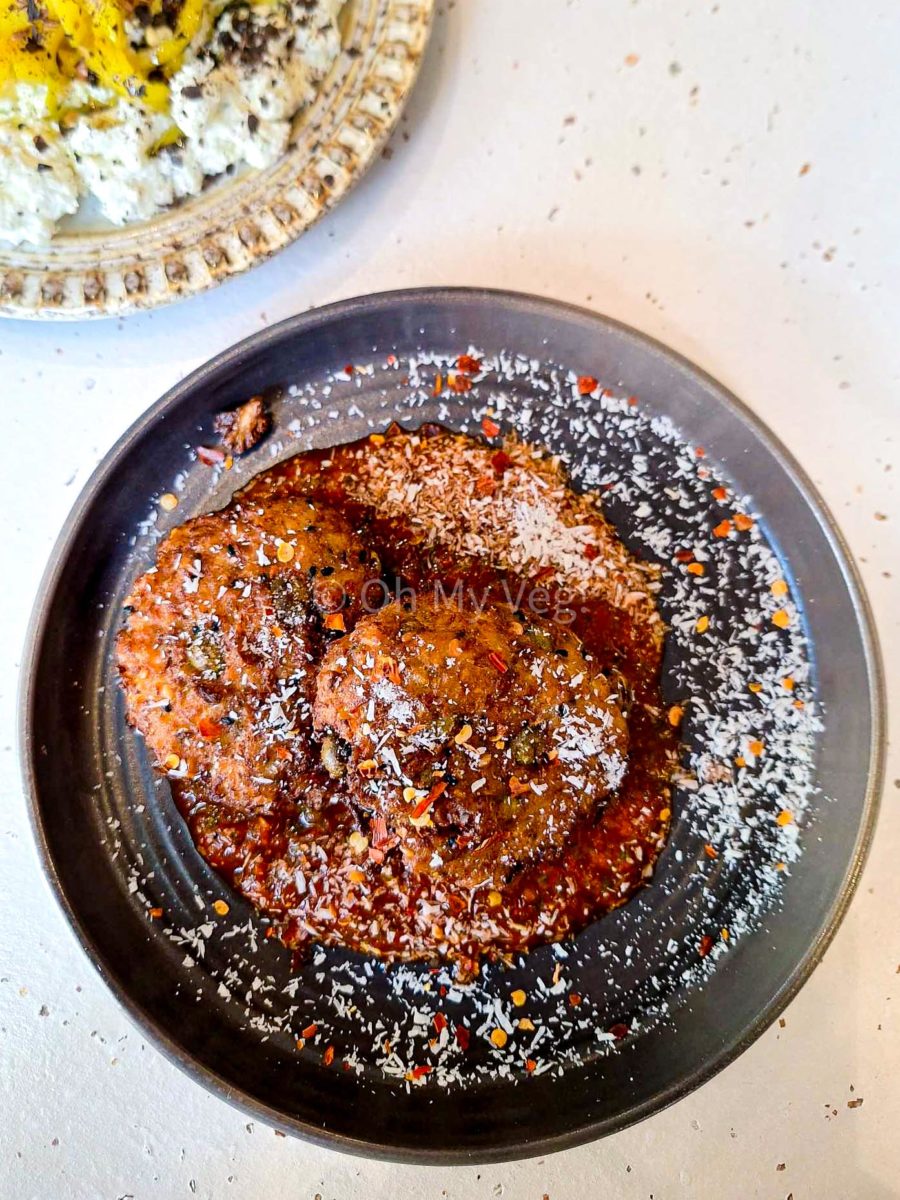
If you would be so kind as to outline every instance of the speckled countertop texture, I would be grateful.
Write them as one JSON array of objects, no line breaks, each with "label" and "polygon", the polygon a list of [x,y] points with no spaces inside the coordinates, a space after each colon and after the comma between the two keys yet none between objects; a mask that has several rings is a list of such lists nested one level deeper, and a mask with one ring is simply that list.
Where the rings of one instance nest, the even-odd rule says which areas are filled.
[{"label": "speckled countertop texture", "polygon": [[208,1095],[149,1047],[117,1006],[75,943],[41,876],[25,813],[14,742],[16,676],[27,617],[50,547],[74,498],[102,454],[143,408],[212,353],[286,315],[345,296],[413,284],[479,284],[534,291],[595,308],[649,332],[690,357],[745,399],[799,457],[838,518],[869,589],[882,641],[890,690],[900,677],[900,452],[900,339],[896,336],[900,295],[900,10],[886,2],[690,0],[442,0],[420,84],[385,158],[337,212],[273,262],[194,301],[125,321],[54,327],[0,323],[2,546],[0,713],[0,1197],[267,1198],[405,1197],[662,1200],[759,1197],[768,1200],[882,1200],[900,1196],[900,816],[900,760],[891,749],[880,825],[860,890],[826,959],[780,1021],[718,1078],[662,1114],[599,1144],[515,1165],[434,1169],[368,1163],[286,1139]]}]

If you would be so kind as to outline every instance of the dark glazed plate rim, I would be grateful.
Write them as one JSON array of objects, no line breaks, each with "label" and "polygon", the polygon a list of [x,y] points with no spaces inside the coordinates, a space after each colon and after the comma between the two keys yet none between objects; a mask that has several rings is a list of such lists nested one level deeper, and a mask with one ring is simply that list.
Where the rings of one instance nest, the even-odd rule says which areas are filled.
[{"label": "dark glazed plate rim", "polygon": [[[326,1146],[373,1157],[432,1164],[508,1160],[561,1150],[622,1129],[681,1098],[725,1067],[759,1037],[798,992],[824,954],[843,917],[858,882],[873,835],[883,776],[885,741],[885,710],[883,672],[871,612],[858,572],[836,523],[805,472],[779,441],[744,404],[703,371],[657,341],[614,320],[575,306],[534,296],[490,289],[460,288],[423,288],[377,294],[343,301],[290,318],[239,342],[189,375],[137,419],[101,461],[77,499],[56,542],[38,592],[27,635],[19,695],[19,747],[30,820],[43,869],[56,898],[89,959],[129,1016],[171,1062],[248,1114],[262,1119],[276,1128]],[[121,982],[100,951],[66,891],[50,850],[39,800],[33,720],[37,666],[47,629],[50,603],[82,518],[96,495],[130,453],[133,443],[221,370],[238,367],[245,358],[281,341],[309,335],[332,320],[425,303],[511,309],[536,315],[570,315],[616,333],[653,356],[675,362],[716,395],[723,405],[764,444],[800,492],[830,546],[853,605],[864,653],[871,718],[868,779],[856,840],[839,890],[824,921],[778,992],[740,1035],[724,1045],[676,1085],[622,1111],[615,1118],[579,1125],[562,1134],[527,1139],[475,1153],[453,1148],[419,1150],[327,1132],[289,1116],[235,1088],[183,1050]]]}]

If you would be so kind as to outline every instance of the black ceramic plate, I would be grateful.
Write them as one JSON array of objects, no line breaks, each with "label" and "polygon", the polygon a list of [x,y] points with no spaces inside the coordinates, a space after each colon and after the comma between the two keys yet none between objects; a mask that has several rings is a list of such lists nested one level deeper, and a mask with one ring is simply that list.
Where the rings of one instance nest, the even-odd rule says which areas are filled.
[{"label": "black ceramic plate", "polygon": [[[78,500],[54,551],[31,624],[22,695],[23,758],[36,835],[48,873],[77,935],[116,996],[159,1047],[200,1082],[282,1129],[356,1152],[428,1162],[503,1159],[553,1150],[616,1130],[660,1108],[710,1077],[756,1038],[804,982],[834,933],[858,877],[874,822],[882,738],[879,669],[864,598],[835,528],[798,466],[748,410],[695,368],[648,339],[593,314],[534,298],[487,291],[427,290],[352,300],[287,321],[240,344],[185,380],[142,417],[109,453]],[[511,968],[492,967],[470,991],[421,966],[388,971],[357,956],[324,950],[299,966],[265,930],[265,924],[199,860],[164,783],[153,776],[143,747],[125,726],[110,652],[129,584],[152,561],[155,539],[175,522],[225,503],[236,486],[280,456],[353,438],[398,419],[409,428],[429,418],[476,432],[486,408],[503,424],[567,457],[577,485],[604,489],[607,510],[630,546],[664,566],[660,604],[670,627],[664,682],[666,703],[685,706],[684,785],[676,792],[673,834],[654,876],[640,896],[562,948],[544,947]],[[201,465],[193,448],[211,440],[213,414],[273,385],[283,387],[274,435],[228,472]],[[483,358],[484,372],[472,391],[459,396],[446,385],[457,355],[471,350]],[[165,491],[180,497],[174,514],[155,504]],[[466,1050],[452,1034],[458,1024],[470,1033]],[[509,1034],[502,1048],[489,1039],[498,1026]],[[315,1021],[318,1031],[297,1048],[302,1030]],[[512,989],[526,992],[526,1006],[512,1005]],[[704,574],[685,570],[690,555]]]}]

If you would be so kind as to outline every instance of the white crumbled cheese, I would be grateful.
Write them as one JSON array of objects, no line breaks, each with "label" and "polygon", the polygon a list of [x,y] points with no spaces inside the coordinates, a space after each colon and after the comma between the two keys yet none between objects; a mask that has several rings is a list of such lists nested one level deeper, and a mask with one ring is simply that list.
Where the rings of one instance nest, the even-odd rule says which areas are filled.
[{"label": "white crumbled cheese", "polygon": [[115,224],[148,218],[174,201],[176,194],[172,180],[165,174],[164,163],[168,155],[152,155],[150,151],[170,126],[168,118],[162,114],[144,112],[121,100],[113,110],[79,120],[65,142],[72,154],[82,191],[95,195],[105,216]]},{"label": "white crumbled cheese", "polygon": [[79,203],[79,182],[69,153],[58,138],[43,137],[41,132],[42,122],[19,125],[0,121],[0,240],[15,242],[24,241],[37,244],[49,240],[59,219],[76,211]]}]

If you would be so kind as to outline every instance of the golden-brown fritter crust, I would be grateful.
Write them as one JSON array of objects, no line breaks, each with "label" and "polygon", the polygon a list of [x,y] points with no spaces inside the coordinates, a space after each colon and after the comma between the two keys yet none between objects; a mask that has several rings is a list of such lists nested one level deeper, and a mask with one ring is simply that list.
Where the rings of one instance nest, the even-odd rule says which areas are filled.
[{"label": "golden-brown fritter crust", "polygon": [[220,413],[215,419],[214,428],[219,435],[223,445],[234,454],[241,455],[254,448],[271,429],[271,416],[261,395],[252,397],[236,409]]},{"label": "golden-brown fritter crust", "polygon": [[559,625],[518,615],[507,605],[495,604],[483,611],[465,610],[445,598],[420,598],[414,610],[395,602],[360,620],[349,636],[328,649],[318,675],[313,717],[317,730],[334,738],[347,763],[347,781],[358,804],[373,813],[373,847],[398,844],[413,869],[454,878],[470,887],[502,881],[514,868],[564,846],[578,820],[591,816],[624,776],[628,734],[619,698],[570,632]]},{"label": "golden-brown fritter crust", "polygon": [[[469,564],[476,563],[569,591],[573,598],[602,602],[633,625],[633,641],[654,657],[661,648],[664,631],[655,596],[659,568],[631,556],[602,511],[597,494],[574,492],[558,459],[511,438],[499,449],[463,434],[432,428],[427,432],[395,431],[376,448],[363,444],[341,448],[333,456],[346,497],[408,527],[405,537],[412,544],[409,558],[422,560],[436,552]],[[308,463],[299,455],[248,484],[247,494],[262,498],[308,487]]]},{"label": "golden-brown fritter crust", "polygon": [[315,804],[319,793],[309,775],[314,762],[307,731],[315,667],[328,641],[350,627],[359,615],[361,590],[378,567],[344,517],[303,497],[260,504],[246,501],[179,526],[160,544],[156,565],[137,581],[127,603],[131,613],[116,645],[127,701],[128,720],[142,733],[159,764],[186,794],[207,795],[237,810],[259,810],[304,791],[307,803]]}]

